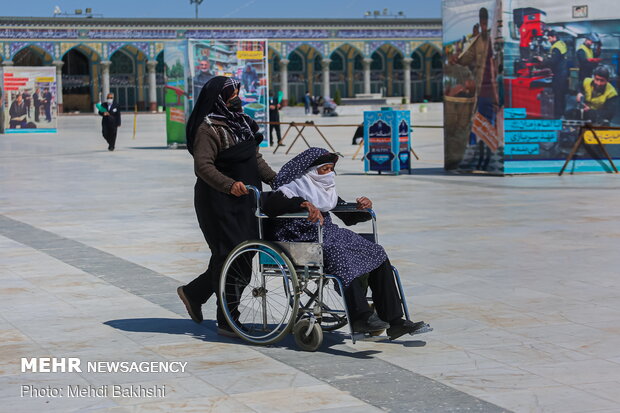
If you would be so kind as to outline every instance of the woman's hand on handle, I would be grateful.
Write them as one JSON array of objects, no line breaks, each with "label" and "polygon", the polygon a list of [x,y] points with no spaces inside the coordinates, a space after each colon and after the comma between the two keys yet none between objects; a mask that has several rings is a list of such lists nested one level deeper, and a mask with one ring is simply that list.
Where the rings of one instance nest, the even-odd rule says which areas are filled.
[{"label": "woman's hand on handle", "polygon": [[239,181],[237,181],[232,184],[230,191],[230,194],[235,195],[233,196],[239,197],[243,195],[247,195],[249,192],[244,183]]},{"label": "woman's hand on handle", "polygon": [[307,219],[311,222],[315,222],[319,221],[321,226],[322,224],[323,226],[323,217],[321,211],[318,209],[311,203],[307,201],[304,201],[300,206],[308,210],[308,217]]},{"label": "woman's hand on handle", "polygon": [[372,202],[371,200],[363,196],[356,199],[357,203],[357,209],[371,209],[372,207]]}]

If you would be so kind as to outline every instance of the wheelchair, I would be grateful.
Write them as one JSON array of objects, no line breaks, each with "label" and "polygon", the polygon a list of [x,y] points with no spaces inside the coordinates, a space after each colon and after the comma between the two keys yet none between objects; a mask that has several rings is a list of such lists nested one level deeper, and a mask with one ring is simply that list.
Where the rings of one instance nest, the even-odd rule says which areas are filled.
[{"label": "wheelchair", "polygon": [[[259,345],[269,345],[279,341],[292,331],[297,346],[304,351],[315,351],[321,346],[324,332],[336,330],[348,325],[351,341],[379,339],[368,334],[354,333],[349,319],[343,284],[336,276],[324,273],[322,241],[322,227],[318,225],[318,242],[273,242],[264,239],[263,221],[268,218],[260,209],[260,192],[256,187],[247,186],[248,190],[253,193],[256,203],[255,215],[257,219],[259,239],[242,242],[230,252],[222,268],[219,294],[220,304],[229,325],[238,336],[248,342]],[[355,203],[337,207],[329,212],[353,212],[370,214],[372,223],[372,234],[359,234],[377,243],[377,231],[376,216],[372,210],[358,210]],[[404,315],[409,321],[409,313],[398,271],[393,267],[394,280],[397,286]],[[307,213],[284,214],[276,218],[291,219],[307,218]],[[432,331],[427,324],[422,330],[417,330],[415,334]]]}]

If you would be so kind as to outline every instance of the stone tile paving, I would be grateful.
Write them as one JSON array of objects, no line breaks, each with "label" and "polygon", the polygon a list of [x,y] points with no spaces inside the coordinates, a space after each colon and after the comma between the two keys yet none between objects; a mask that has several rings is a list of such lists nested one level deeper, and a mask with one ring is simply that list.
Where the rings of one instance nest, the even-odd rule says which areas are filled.
[{"label": "stone tile paving", "polygon": [[[174,411],[371,411],[378,408],[395,411],[495,411],[501,408],[514,411],[595,412],[617,411],[620,376],[620,304],[617,240],[620,235],[618,176],[608,175],[498,177],[443,174],[441,129],[416,129],[413,146],[420,157],[411,176],[363,175],[361,161],[351,159],[356,147],[349,144],[354,130],[329,128],[326,135],[344,156],[339,163],[338,191],[347,199],[363,194],[374,200],[379,219],[380,240],[399,269],[416,319],[432,322],[435,332],[398,343],[348,342],[339,334],[329,335],[320,354],[299,353],[290,339],[272,348],[256,348],[214,334],[214,302],[206,305],[204,327],[186,320],[172,288],[202,272],[210,255],[195,222],[192,201],[192,163],[186,150],[164,150],[164,126],[162,116],[138,116],[138,137],[131,141],[130,130],[120,129],[118,151],[108,153],[95,117],[62,117],[59,135],[0,136],[0,351],[0,403],[14,411]],[[19,358],[36,356],[79,357],[85,360],[183,360],[189,363],[187,374],[150,374],[20,373]],[[167,384],[166,398],[21,398],[19,385],[94,385],[115,383]],[[414,122],[438,125],[442,116],[435,106],[429,113],[413,112]],[[291,157],[280,152],[264,156],[276,169]],[[327,119],[315,118],[315,122],[356,123],[361,115]],[[283,113],[283,119],[304,120],[295,110]],[[319,136],[309,136],[310,144],[321,145]],[[303,143],[297,142],[291,153],[302,151]]]}]

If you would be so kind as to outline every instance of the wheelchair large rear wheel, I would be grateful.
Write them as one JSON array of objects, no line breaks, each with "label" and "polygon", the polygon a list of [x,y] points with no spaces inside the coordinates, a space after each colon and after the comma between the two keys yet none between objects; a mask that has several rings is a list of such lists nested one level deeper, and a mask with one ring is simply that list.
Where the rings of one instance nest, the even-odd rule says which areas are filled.
[{"label": "wheelchair large rear wheel", "polygon": [[296,273],[293,264],[284,252],[275,244],[260,240],[242,242],[228,256],[221,272],[219,297],[221,306],[227,321],[231,328],[243,339],[254,344],[269,344],[279,341],[289,332],[296,319],[299,303],[299,287]]}]

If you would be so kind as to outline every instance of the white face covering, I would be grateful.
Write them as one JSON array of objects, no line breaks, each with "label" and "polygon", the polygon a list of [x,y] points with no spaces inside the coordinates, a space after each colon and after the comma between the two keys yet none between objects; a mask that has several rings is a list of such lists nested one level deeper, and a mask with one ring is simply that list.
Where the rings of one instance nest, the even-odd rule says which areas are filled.
[{"label": "white face covering", "polygon": [[301,197],[311,203],[321,211],[326,212],[332,209],[336,206],[338,199],[335,183],[335,172],[320,175],[317,170],[323,165],[310,167],[303,176],[287,184],[283,185],[278,188],[286,197],[291,198],[296,196]]},{"label": "white face covering", "polygon": [[107,99],[106,101],[110,106],[113,102],[113,99]]}]

